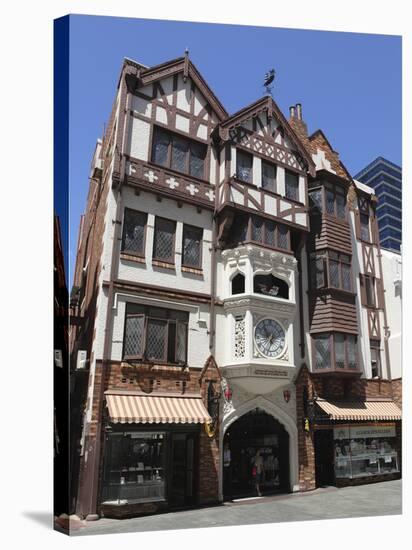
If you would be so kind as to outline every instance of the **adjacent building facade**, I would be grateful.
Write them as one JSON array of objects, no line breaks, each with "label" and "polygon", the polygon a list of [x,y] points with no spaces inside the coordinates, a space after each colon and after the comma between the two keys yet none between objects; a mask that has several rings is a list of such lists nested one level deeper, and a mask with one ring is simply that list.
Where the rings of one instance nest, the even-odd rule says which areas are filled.
[{"label": "adjacent building facade", "polygon": [[352,178],[320,129],[309,136],[299,103],[291,108],[288,121],[269,95],[230,116],[187,56],[150,68],[125,58],[121,71],[115,101],[105,136],[97,144],[92,163],[87,207],[80,228],[74,286],[71,303],[75,326],[71,333],[72,367],[87,387],[79,446],[79,485],[75,511],[91,520],[101,515],[123,517],[220,501],[253,494],[310,490],[325,484],[348,484],[400,476],[400,378],[394,379],[390,345],[382,260],[377,227],[377,201],[373,189]]},{"label": "adjacent building facade", "polygon": [[402,168],[382,157],[378,157],[357,174],[355,178],[371,187],[378,198],[377,216],[378,220],[380,242],[381,246],[390,250],[400,251],[402,242]]}]

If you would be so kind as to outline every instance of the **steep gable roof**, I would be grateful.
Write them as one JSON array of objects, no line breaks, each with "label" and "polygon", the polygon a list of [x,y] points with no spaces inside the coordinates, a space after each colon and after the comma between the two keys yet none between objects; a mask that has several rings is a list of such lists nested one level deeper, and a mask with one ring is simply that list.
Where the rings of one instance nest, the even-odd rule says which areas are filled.
[{"label": "steep gable roof", "polygon": [[215,131],[219,133],[219,137],[224,141],[229,140],[229,131],[263,112],[267,111],[269,119],[274,115],[278,120],[285,134],[294,145],[307,164],[310,172],[314,175],[315,171],[315,165],[309,150],[305,146],[297,134],[291,126],[271,96],[265,96],[260,99],[236,112],[221,122]]},{"label": "steep gable roof", "polygon": [[347,169],[339,158],[339,154],[333,149],[329,141],[322,130],[318,129],[308,137],[308,142],[313,156],[319,155],[318,154],[319,149],[324,155],[325,160],[329,165],[329,169],[326,165],[321,168],[317,166],[317,170],[322,169],[322,168],[334,172],[335,174],[348,181],[352,182],[352,177]]}]

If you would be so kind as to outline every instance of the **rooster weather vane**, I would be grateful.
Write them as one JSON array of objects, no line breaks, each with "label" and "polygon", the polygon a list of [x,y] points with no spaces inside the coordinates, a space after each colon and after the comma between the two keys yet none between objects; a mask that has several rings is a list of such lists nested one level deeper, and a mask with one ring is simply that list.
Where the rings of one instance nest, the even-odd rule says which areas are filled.
[{"label": "rooster weather vane", "polygon": [[266,74],[265,72],[264,83],[263,85],[264,87],[267,95],[272,95],[273,86],[272,82],[273,84],[275,77],[275,71],[274,69],[270,69]]}]

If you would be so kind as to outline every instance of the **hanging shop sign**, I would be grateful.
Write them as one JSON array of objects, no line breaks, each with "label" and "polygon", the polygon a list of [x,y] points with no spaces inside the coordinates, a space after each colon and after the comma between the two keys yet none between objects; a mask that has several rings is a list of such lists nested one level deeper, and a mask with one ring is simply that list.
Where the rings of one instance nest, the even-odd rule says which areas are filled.
[{"label": "hanging shop sign", "polygon": [[336,427],[334,429],[334,439],[366,438],[392,437],[396,437],[395,425],[390,426],[354,426],[346,427],[348,426]]}]

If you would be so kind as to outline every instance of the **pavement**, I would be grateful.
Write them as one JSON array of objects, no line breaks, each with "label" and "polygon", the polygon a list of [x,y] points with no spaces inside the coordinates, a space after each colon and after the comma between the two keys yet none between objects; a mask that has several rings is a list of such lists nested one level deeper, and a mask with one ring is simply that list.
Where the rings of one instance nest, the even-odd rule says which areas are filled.
[{"label": "pavement", "polygon": [[321,488],[310,492],[240,500],[206,508],[205,507],[183,511],[171,512],[137,518],[118,520],[106,518],[91,522],[76,520],[71,523],[71,536],[154,531],[255,524],[330,519],[376,516],[397,515],[402,514],[402,480],[385,482],[338,489],[334,487]]}]

